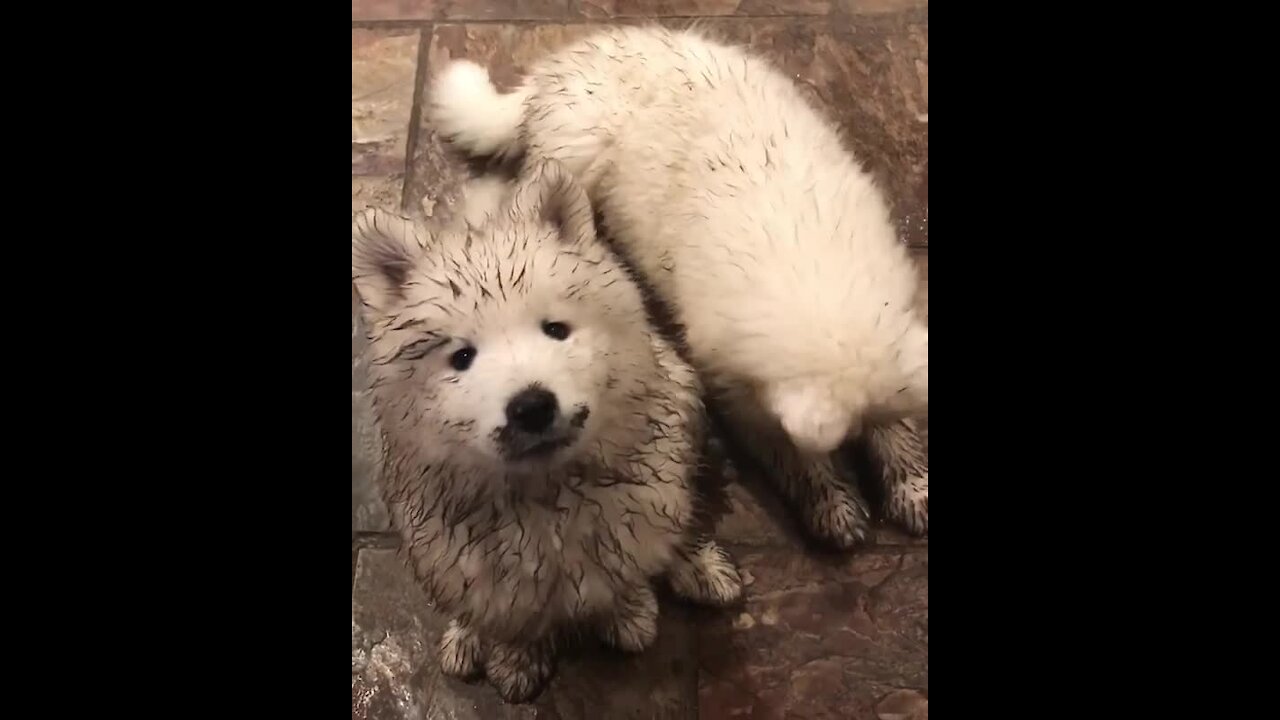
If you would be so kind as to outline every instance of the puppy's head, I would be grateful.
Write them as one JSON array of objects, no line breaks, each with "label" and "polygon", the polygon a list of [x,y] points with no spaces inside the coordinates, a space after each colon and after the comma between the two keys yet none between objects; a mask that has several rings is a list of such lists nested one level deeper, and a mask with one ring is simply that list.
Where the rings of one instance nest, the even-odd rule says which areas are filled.
[{"label": "puppy's head", "polygon": [[639,291],[595,235],[591,210],[584,192],[558,164],[548,163],[531,170],[481,223],[473,218],[432,235],[424,227],[380,211],[368,210],[353,220],[352,279],[362,300],[370,338],[370,366],[385,431],[403,445],[440,448],[453,460],[483,465],[498,471],[542,468],[568,461],[590,441],[633,388],[619,379],[637,373],[637,365],[653,364]]}]

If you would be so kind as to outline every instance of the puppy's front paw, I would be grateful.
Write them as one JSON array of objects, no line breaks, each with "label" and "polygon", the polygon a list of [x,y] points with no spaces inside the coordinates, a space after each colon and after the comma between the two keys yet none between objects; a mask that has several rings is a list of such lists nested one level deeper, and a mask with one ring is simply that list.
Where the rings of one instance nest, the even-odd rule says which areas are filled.
[{"label": "puppy's front paw", "polygon": [[912,475],[897,479],[887,489],[887,496],[885,500],[885,514],[909,532],[917,536],[925,536],[928,532],[928,473],[927,468],[922,475]]},{"label": "puppy's front paw", "polygon": [[668,576],[672,590],[681,597],[694,602],[717,606],[724,606],[737,602],[742,596],[742,579],[734,562],[727,552],[713,540],[704,537],[694,545],[692,549],[679,551],[675,562]]},{"label": "puppy's front paw", "polygon": [[554,672],[554,655],[549,648],[542,645],[532,646],[519,646],[495,644],[485,664],[487,678],[505,701],[512,703],[524,703],[536,698]]},{"label": "puppy's front paw", "polygon": [[640,586],[633,589],[619,601],[619,606],[605,623],[601,631],[602,639],[610,645],[626,652],[638,653],[648,648],[657,637],[658,600],[649,586]]},{"label": "puppy's front paw", "polygon": [[832,487],[812,505],[806,519],[810,533],[816,538],[841,550],[849,550],[866,542],[869,532],[869,514],[865,505],[860,498],[843,488]]},{"label": "puppy's front paw", "polygon": [[442,671],[447,675],[460,678],[472,678],[479,674],[483,666],[482,644],[479,637],[468,627],[456,620],[452,620],[441,638],[440,659]]}]

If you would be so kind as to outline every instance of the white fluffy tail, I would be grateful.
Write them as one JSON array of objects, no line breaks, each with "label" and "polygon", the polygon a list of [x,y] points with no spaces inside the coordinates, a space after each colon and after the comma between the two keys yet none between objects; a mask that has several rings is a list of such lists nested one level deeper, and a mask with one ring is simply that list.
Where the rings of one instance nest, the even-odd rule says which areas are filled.
[{"label": "white fluffy tail", "polygon": [[524,120],[524,103],[529,91],[523,87],[514,92],[506,94],[499,93],[491,82],[486,69],[470,61],[460,60],[451,63],[437,76],[432,85],[430,101],[430,120],[440,133],[464,152],[476,156],[507,155],[519,149],[520,127]]}]

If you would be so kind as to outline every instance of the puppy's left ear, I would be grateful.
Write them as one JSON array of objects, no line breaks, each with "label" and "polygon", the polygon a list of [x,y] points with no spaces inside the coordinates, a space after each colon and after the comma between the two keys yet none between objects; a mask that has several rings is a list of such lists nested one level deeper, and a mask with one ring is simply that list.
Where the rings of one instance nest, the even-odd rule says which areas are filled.
[{"label": "puppy's left ear", "polygon": [[356,215],[352,222],[352,280],[367,311],[371,309],[384,313],[402,299],[405,281],[423,250],[425,233],[410,220],[381,210],[370,208]]},{"label": "puppy's left ear", "polygon": [[512,211],[515,216],[535,219],[552,224],[557,228],[563,240],[569,244],[587,244],[596,240],[593,212],[585,191],[559,161],[545,160],[530,168],[518,187],[513,200]]}]

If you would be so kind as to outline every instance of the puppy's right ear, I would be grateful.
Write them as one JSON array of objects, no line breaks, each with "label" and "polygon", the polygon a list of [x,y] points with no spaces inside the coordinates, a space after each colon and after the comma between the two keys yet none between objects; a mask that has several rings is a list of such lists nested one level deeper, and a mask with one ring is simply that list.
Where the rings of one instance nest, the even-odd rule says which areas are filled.
[{"label": "puppy's right ear", "polygon": [[376,209],[370,208],[355,215],[352,224],[352,279],[363,305],[384,312],[403,299],[404,284],[424,246],[422,232],[411,220]]}]

